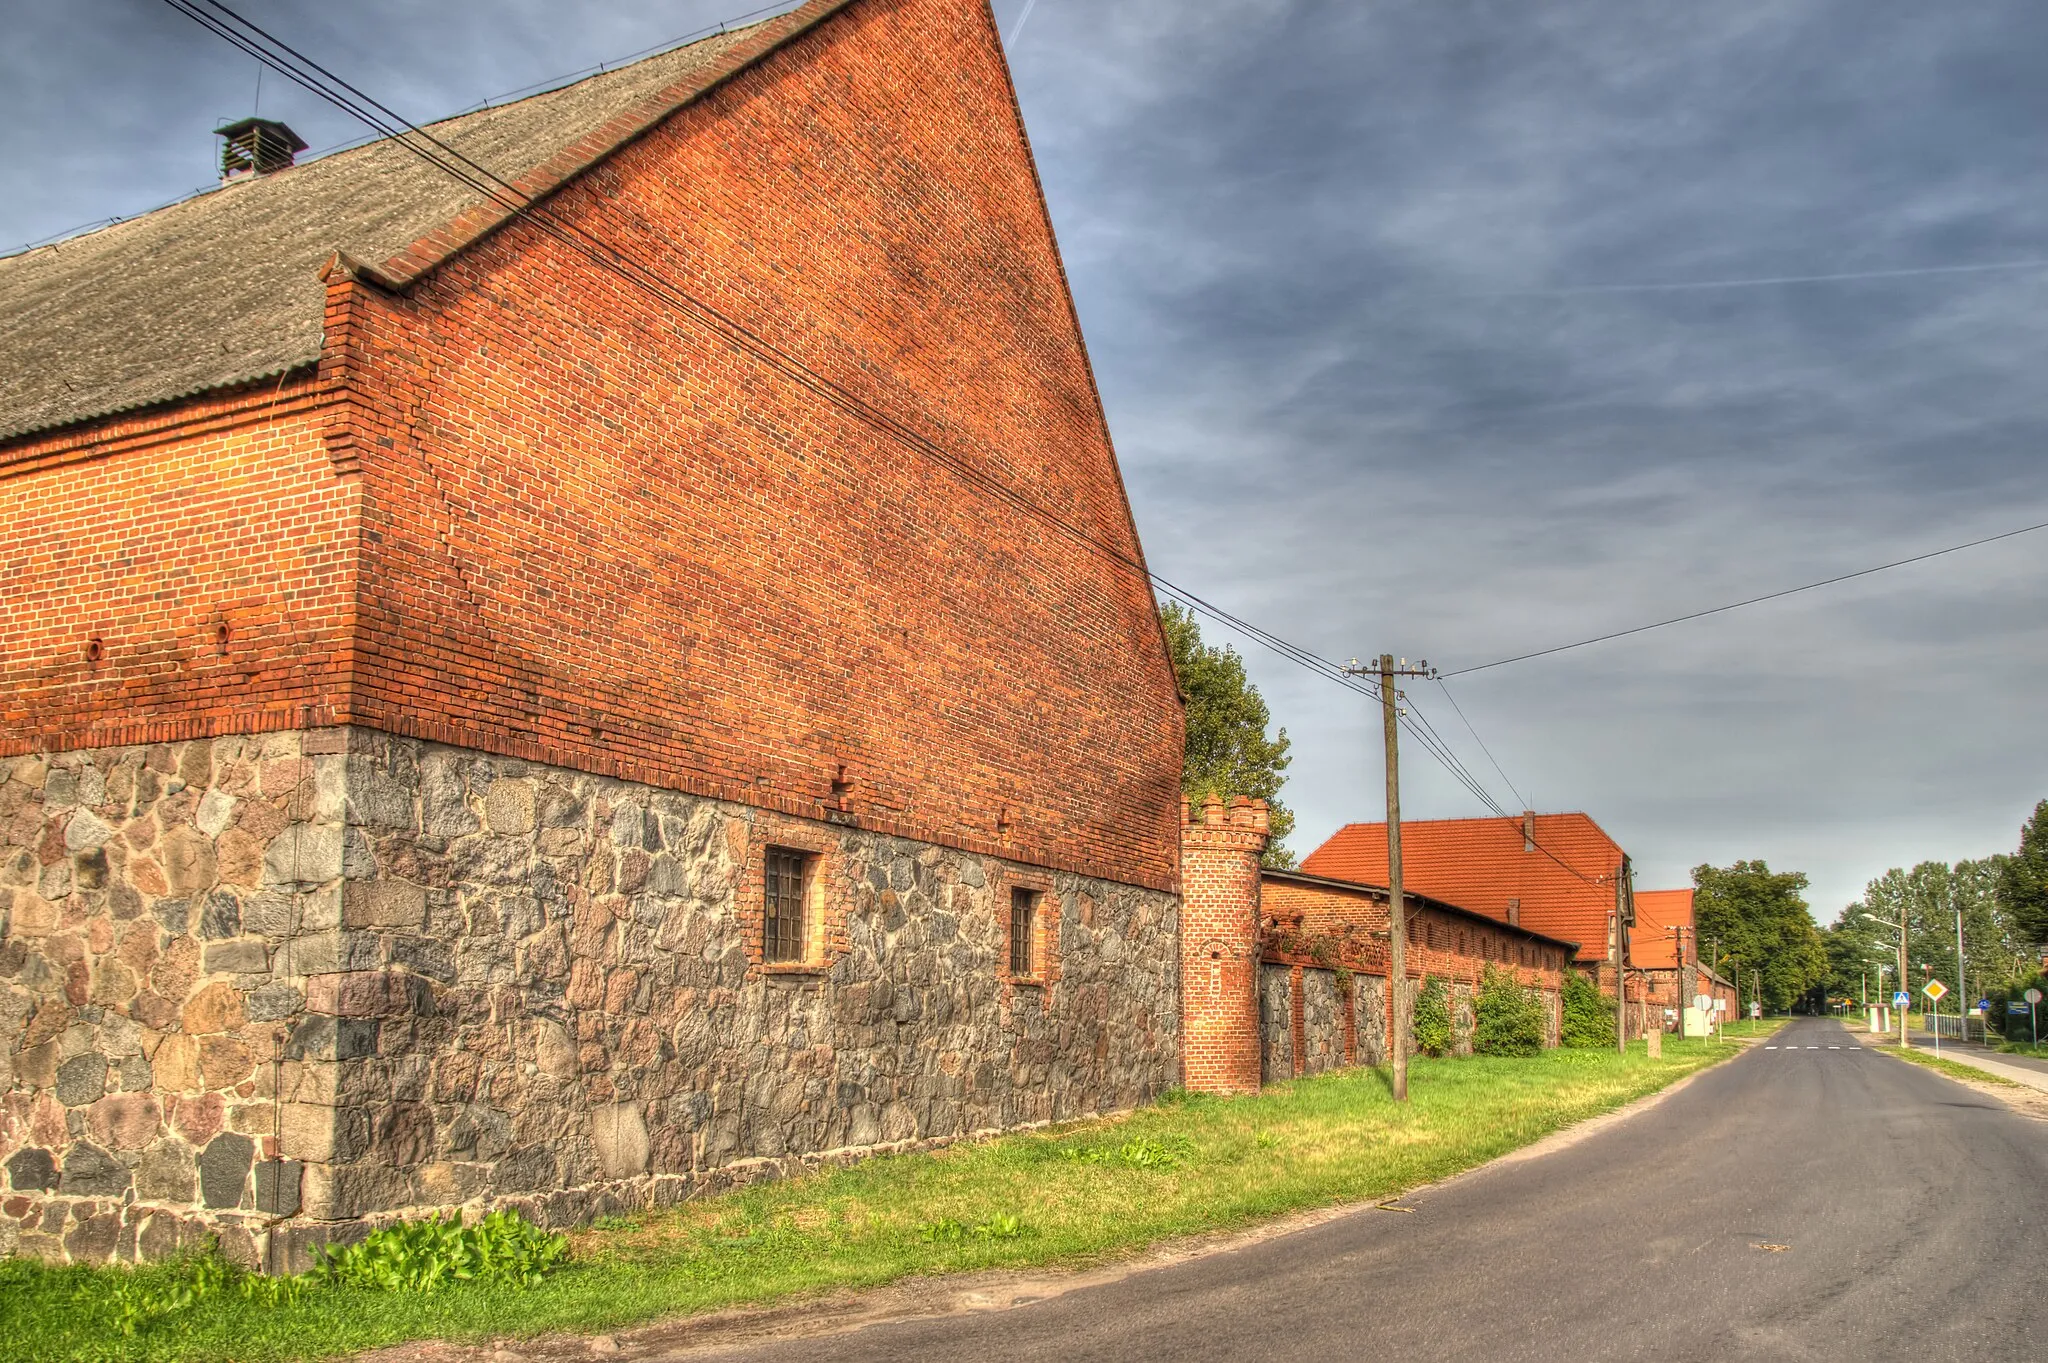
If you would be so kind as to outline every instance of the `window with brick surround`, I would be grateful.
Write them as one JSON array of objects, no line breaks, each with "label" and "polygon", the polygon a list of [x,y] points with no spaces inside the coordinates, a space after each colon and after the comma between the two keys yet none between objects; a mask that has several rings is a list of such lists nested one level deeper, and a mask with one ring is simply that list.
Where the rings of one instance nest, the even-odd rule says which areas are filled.
[{"label": "window with brick surround", "polygon": [[1013,977],[1028,978],[1039,974],[1041,963],[1038,959],[1038,918],[1042,892],[1024,888],[1012,888],[1011,895],[1009,929],[1009,972]]},{"label": "window with brick surround", "polygon": [[808,905],[816,855],[779,847],[769,847],[765,860],[763,958],[766,963],[802,963],[807,959],[810,943]]}]

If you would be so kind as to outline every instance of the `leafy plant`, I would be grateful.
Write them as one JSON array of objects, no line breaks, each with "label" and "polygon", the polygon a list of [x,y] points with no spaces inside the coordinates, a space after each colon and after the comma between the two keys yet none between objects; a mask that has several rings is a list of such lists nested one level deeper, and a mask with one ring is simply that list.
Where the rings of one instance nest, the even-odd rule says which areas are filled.
[{"label": "leafy plant", "polygon": [[1591,979],[1574,971],[1566,971],[1561,988],[1561,1044],[1576,1048],[1611,1047],[1616,1043],[1614,1002],[1603,994]]},{"label": "leafy plant", "polygon": [[1193,1143],[1187,1136],[1180,1136],[1163,1139],[1141,1136],[1125,1142],[1117,1148],[1117,1159],[1128,1167],[1155,1170],[1168,1170],[1180,1168],[1193,1153]]},{"label": "leafy plant", "polygon": [[1416,999],[1414,1009],[1413,1034],[1417,1050],[1428,1056],[1441,1057],[1449,1051],[1454,1040],[1447,985],[1443,980],[1427,976]]},{"label": "leafy plant", "polygon": [[502,1210],[491,1213],[474,1226],[464,1227],[455,1215],[398,1223],[378,1230],[361,1241],[337,1250],[331,1246],[312,1274],[322,1283],[392,1291],[430,1292],[459,1282],[492,1281],[531,1287],[568,1259],[567,1238],[541,1230],[514,1212]]},{"label": "leafy plant", "polygon": [[1510,972],[1488,965],[1483,975],[1477,1004],[1473,1049],[1480,1054],[1508,1056],[1530,1056],[1538,1054],[1544,1046],[1545,1020],[1542,1005],[1533,991],[1523,987]]},{"label": "leafy plant", "polygon": [[970,1226],[957,1219],[948,1217],[921,1224],[918,1228],[919,1238],[926,1243],[945,1243],[962,1241],[971,1238],[979,1240],[1009,1239],[1019,1237],[1024,1233],[1025,1227],[1020,1217],[1010,1213],[998,1213]]}]

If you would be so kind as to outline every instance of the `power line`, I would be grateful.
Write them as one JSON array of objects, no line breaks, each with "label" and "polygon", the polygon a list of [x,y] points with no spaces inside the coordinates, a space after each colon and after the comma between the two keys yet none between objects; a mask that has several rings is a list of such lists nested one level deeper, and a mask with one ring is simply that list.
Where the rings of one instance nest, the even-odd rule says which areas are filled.
[{"label": "power line", "polygon": [[1714,615],[1844,582],[2026,534],[2048,528],[2047,521],[1898,560],[1722,605],[1569,643],[1554,646],[1448,672],[1444,677],[1455,677],[1580,648]]},{"label": "power line", "polygon": [[1543,288],[1459,294],[1450,297],[1469,299],[1500,299],[1636,293],[1665,293],[1892,279],[1941,275],[2048,270],[2048,259],[1941,266],[1907,267],[1897,269],[1694,281],[1597,283]]},{"label": "power line", "polygon": [[1515,786],[1489,748],[1480,737],[1471,722],[1450,692],[1443,678],[1439,675],[1436,679],[1440,689],[1497,773],[1524,808],[1529,808],[1529,802]]},{"label": "power line", "polygon": [[[1247,636],[1291,661],[1363,694],[1378,692],[1345,676],[1341,665],[1274,635],[1155,573],[1134,556],[1100,540],[934,442],[774,345],[742,324],[668,281],[630,252],[544,214],[543,204],[217,0],[164,0],[167,4],[319,97],[522,220],[526,221],[629,285],[650,293],[673,311],[728,340],[901,445],[938,462],[968,482],[1037,517],[1120,566],[1140,574],[1165,595]],[[679,252],[682,248],[643,223],[636,225]]]}]

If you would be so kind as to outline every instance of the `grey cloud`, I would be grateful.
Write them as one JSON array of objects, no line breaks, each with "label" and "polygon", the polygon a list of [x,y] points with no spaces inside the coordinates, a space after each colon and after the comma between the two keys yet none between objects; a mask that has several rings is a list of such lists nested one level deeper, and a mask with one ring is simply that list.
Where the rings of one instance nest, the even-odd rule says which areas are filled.
[{"label": "grey cloud", "polygon": [[[2048,434],[2048,270],[1678,292],[1534,295],[1529,290],[1918,268],[2048,257],[2048,84],[2037,75],[2048,12],[2027,0],[1744,0],[1712,5],[1645,5],[1629,0],[1038,0],[1011,58],[1150,560],[1159,571],[1330,657],[1390,649],[1454,667],[1673,614],[2048,517],[2039,450]],[[1678,884],[1692,863],[1753,855],[1812,872],[1824,916],[1888,865],[1998,850],[2045,787],[2043,534],[1821,593],[1453,683],[1507,771],[1544,806],[1588,808],[1635,852],[1649,884]],[[0,66],[0,244],[143,208],[207,181],[213,118],[244,112],[254,67],[151,0],[81,0],[63,7],[10,4]],[[421,119],[680,35],[746,2],[630,0],[569,10],[537,0],[456,0],[440,5],[250,0],[247,11]],[[1300,754],[1290,789],[1308,846],[1343,820],[1377,814],[1377,728],[1360,699],[1240,643]],[[271,81],[264,102],[321,147],[360,135],[344,118]],[[1417,754],[1409,766],[1414,814],[1475,813],[1473,800]],[[1433,687],[1416,699],[1483,777],[1492,773]],[[1008,34],[1024,0],[996,0]]]}]

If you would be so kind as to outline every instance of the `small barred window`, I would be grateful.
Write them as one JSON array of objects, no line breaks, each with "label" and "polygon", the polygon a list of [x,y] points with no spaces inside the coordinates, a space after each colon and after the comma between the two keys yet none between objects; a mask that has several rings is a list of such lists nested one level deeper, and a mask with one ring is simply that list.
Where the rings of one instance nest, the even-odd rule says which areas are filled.
[{"label": "small barred window", "polygon": [[771,963],[802,962],[805,958],[808,944],[807,895],[814,858],[803,853],[781,848],[768,848],[766,857],[765,878],[764,960]]},{"label": "small barred window", "polygon": [[1009,930],[1009,972],[1012,976],[1027,977],[1034,975],[1038,967],[1036,941],[1041,894],[1037,891],[1015,887],[1011,895]]}]

